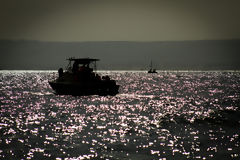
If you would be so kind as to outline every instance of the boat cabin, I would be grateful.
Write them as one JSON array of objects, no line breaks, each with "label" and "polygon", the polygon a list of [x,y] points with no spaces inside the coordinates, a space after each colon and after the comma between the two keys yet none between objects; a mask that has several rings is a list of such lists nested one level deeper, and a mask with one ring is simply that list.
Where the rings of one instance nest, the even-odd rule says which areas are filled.
[{"label": "boat cabin", "polygon": [[[80,71],[80,72],[83,71],[90,70],[88,71],[93,71],[93,69],[96,70],[96,61],[99,61],[99,59],[83,58],[71,58],[67,59],[69,62],[68,67],[67,65],[67,70],[69,71],[73,71],[71,72],[76,73]],[[89,65],[93,65],[92,67]]]}]

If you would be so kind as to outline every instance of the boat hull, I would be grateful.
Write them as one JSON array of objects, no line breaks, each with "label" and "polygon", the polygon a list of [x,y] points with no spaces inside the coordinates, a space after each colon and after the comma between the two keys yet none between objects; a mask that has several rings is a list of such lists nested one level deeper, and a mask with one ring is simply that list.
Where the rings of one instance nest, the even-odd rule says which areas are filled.
[{"label": "boat hull", "polygon": [[155,71],[148,71],[148,73],[158,73]]},{"label": "boat hull", "polygon": [[101,81],[97,83],[73,83],[59,82],[53,81],[48,83],[50,84],[50,85],[55,92],[56,94],[63,95],[72,95],[76,96],[89,95],[116,95],[118,92],[119,86],[112,82],[114,81],[104,82]]}]

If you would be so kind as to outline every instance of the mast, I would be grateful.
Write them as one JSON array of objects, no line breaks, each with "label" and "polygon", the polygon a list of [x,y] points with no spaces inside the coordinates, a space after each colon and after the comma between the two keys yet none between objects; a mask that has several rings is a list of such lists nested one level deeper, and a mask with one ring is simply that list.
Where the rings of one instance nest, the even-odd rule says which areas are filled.
[{"label": "mast", "polygon": [[151,59],[150,66],[150,70],[152,70],[152,61]]}]

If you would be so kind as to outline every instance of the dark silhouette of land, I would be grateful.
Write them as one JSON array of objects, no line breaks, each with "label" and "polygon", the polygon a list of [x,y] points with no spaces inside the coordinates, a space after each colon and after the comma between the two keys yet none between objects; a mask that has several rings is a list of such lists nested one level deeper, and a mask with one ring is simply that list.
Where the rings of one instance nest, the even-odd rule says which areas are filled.
[{"label": "dark silhouette of land", "polygon": [[240,70],[240,40],[210,40],[188,41],[177,41],[155,42],[131,42],[127,41],[79,42],[46,42],[38,41],[16,40],[0,40],[0,54],[1,52],[0,65],[0,69],[17,69],[21,70],[28,69],[57,69],[66,66],[66,58],[70,57],[83,58],[88,57],[102,59],[98,65],[98,69],[126,70],[127,69],[131,70],[133,69],[140,70],[142,69],[147,70],[150,62],[152,60],[156,69],[178,69],[207,70],[223,69]]}]

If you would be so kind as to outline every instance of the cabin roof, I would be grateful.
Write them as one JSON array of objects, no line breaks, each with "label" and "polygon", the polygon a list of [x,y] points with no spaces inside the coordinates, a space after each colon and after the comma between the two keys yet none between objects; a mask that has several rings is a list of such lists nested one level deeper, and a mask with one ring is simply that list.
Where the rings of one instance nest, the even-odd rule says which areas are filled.
[{"label": "cabin roof", "polygon": [[67,60],[71,61],[69,62],[73,61],[79,64],[90,64],[88,63],[99,61],[99,59],[85,58],[68,58]]}]

